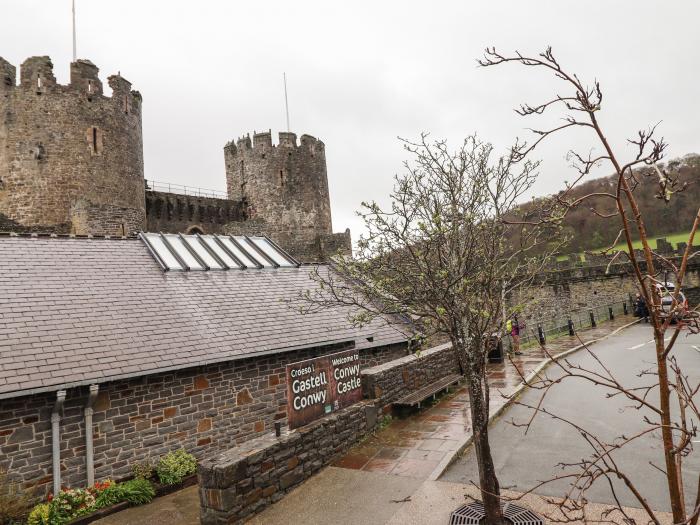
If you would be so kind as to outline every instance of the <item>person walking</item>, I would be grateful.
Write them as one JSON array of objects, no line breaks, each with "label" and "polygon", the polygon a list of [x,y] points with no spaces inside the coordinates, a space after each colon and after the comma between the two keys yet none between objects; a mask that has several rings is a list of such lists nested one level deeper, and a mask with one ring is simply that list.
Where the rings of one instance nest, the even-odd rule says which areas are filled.
[{"label": "person walking", "polygon": [[648,322],[648,317],[649,313],[647,305],[645,300],[643,296],[637,292],[635,300],[635,316],[640,318],[644,320],[644,322]]},{"label": "person walking", "polygon": [[514,355],[522,355],[522,352],[520,352],[520,325],[517,316],[513,315],[507,321],[506,326],[506,330],[510,335],[512,339],[512,348]]}]

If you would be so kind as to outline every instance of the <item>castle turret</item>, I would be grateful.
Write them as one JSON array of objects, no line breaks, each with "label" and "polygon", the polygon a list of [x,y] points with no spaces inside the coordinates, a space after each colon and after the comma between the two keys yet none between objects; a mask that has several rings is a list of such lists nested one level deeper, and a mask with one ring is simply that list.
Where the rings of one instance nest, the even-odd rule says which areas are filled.
[{"label": "castle turret", "polygon": [[264,221],[272,235],[282,240],[289,235],[309,241],[332,233],[331,212],[324,143],[309,135],[302,135],[299,145],[295,133],[279,132],[279,144],[273,145],[271,132],[255,133],[251,142],[250,136],[239,139],[236,143],[230,142],[224,148],[229,199],[246,200],[250,219]]},{"label": "castle turret", "polygon": [[21,65],[19,86],[13,65],[0,58],[0,230],[116,235],[133,233],[145,227],[145,208],[141,108],[141,96],[120,76],[108,77],[113,91],[112,97],[104,96],[97,66],[86,60],[79,60],[71,64],[69,86],[57,84],[53,71],[53,66],[49,57],[31,57]]}]

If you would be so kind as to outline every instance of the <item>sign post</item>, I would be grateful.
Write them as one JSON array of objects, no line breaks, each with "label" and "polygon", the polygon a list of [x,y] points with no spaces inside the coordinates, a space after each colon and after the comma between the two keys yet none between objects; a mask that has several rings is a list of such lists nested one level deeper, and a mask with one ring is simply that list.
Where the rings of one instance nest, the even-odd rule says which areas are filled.
[{"label": "sign post", "polygon": [[288,425],[290,429],[297,428],[330,413],[351,405],[362,399],[359,352],[354,349],[286,365]]}]

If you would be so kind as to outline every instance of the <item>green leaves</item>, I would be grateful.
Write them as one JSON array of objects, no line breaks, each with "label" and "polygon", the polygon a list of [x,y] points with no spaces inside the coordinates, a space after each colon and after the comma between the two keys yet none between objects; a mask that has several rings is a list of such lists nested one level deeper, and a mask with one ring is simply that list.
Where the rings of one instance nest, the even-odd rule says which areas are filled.
[{"label": "green leaves", "polygon": [[170,485],[180,483],[187,476],[196,472],[196,467],[197,463],[195,458],[183,449],[169,452],[160,459],[156,467],[156,474],[161,484]]}]

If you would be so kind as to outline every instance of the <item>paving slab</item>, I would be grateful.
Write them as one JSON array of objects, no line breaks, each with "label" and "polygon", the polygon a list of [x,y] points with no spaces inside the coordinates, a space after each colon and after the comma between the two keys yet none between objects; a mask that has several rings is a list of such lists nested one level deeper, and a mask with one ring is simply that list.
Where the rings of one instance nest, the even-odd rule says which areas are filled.
[{"label": "paving slab", "polygon": [[97,525],[200,525],[199,512],[200,505],[197,486],[192,486],[171,494],[158,498],[150,504],[127,509],[93,522]]},{"label": "paving slab", "polygon": [[380,473],[332,467],[328,467],[291,492],[283,499],[259,514],[247,523],[257,525],[283,524],[281,523],[312,525],[369,525],[386,523],[411,497],[423,481],[414,478],[397,476]]}]

